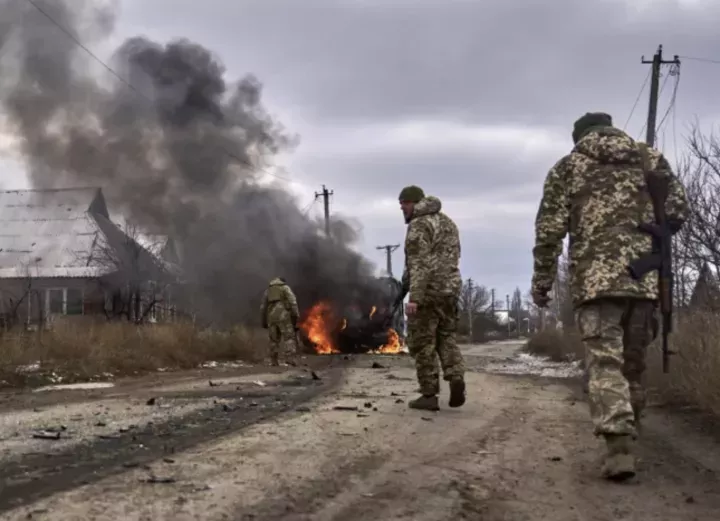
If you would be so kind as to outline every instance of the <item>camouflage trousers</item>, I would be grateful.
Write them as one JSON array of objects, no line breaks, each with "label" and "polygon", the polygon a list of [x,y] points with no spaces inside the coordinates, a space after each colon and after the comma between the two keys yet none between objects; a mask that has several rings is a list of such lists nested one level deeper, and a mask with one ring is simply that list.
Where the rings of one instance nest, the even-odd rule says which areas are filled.
[{"label": "camouflage trousers", "polygon": [[408,317],[408,334],[407,343],[409,351],[415,362],[418,381],[422,394],[427,396],[439,394],[439,374],[441,365],[445,381],[456,377],[463,378],[465,373],[464,361],[456,340],[456,334],[458,318],[458,310],[457,299],[453,297],[433,299],[418,306],[416,314]]},{"label": "camouflage trousers", "polygon": [[270,355],[273,366],[283,362],[293,361],[297,351],[297,337],[296,332],[292,324],[288,319],[283,321],[271,322],[268,325],[270,344]]},{"label": "camouflage trousers", "polygon": [[657,337],[658,325],[654,302],[648,300],[630,299],[600,299],[578,306],[575,319],[585,347],[590,411],[596,435],[617,434],[637,435],[633,406],[643,408],[645,403],[643,376],[645,371],[647,346]]}]

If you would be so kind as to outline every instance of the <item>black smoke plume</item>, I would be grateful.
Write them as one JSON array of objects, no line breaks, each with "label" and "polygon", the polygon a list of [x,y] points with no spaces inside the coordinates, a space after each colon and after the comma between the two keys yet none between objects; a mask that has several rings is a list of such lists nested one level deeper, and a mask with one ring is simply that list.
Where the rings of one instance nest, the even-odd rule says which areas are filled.
[{"label": "black smoke plume", "polygon": [[[258,183],[259,173],[278,153],[290,150],[297,142],[263,109],[261,83],[251,75],[229,85],[221,61],[201,45],[181,38],[162,45],[143,37],[128,38],[113,54],[108,70],[97,63],[73,38],[90,50],[101,49],[114,27],[116,11],[114,3],[86,0],[34,0],[39,10],[25,0],[0,3],[0,100],[3,110],[3,131],[16,136],[34,188],[66,186],[102,186],[110,207],[145,229],[171,235],[180,246],[182,266],[192,306],[205,319],[215,322],[257,321],[259,298],[271,277],[283,276],[294,288],[304,308],[325,297],[342,304],[367,293],[373,267],[351,249],[349,241],[325,239],[318,224],[304,215],[284,186]],[[337,237],[348,238],[348,226],[336,220]]]}]

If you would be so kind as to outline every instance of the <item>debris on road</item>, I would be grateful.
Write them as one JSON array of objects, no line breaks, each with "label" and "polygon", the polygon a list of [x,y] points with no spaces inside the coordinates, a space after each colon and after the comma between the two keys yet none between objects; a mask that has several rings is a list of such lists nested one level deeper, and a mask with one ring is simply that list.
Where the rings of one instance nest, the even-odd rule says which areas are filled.
[{"label": "debris on road", "polygon": [[254,381],[253,384],[254,384],[261,387],[265,387],[267,384],[265,382],[258,380],[256,381]]},{"label": "debris on road", "polygon": [[554,378],[572,378],[582,375],[581,361],[567,362],[553,362],[549,358],[536,356],[528,353],[519,353],[511,358],[498,362],[491,362],[485,368],[488,372],[497,374],[518,375],[530,375]]},{"label": "debris on road", "polygon": [[142,482],[150,484],[171,484],[177,482],[176,478],[170,477],[149,476],[151,477],[139,480]]},{"label": "debris on road", "polygon": [[311,375],[312,379],[318,381],[322,380],[323,379],[319,376],[317,374],[315,371],[311,371]]},{"label": "debris on road", "polygon": [[151,397],[153,398],[148,399],[145,405],[152,406],[156,404],[156,399],[155,397]]},{"label": "debris on road", "polygon": [[310,407],[305,406],[301,406],[294,409],[298,412],[305,412],[303,413],[311,412],[311,411]]},{"label": "debris on road", "polygon": [[373,362],[371,368],[376,369],[382,369],[387,368],[381,364],[377,362]]},{"label": "debris on road", "polygon": [[33,433],[33,438],[37,439],[54,440],[60,440],[62,431],[60,430],[43,430]]},{"label": "debris on road", "polygon": [[84,382],[86,383],[65,384],[51,385],[38,388],[33,390],[33,392],[59,391],[64,390],[89,390],[111,388],[116,385],[112,382]]},{"label": "debris on road", "polygon": [[333,410],[340,411],[354,411],[356,412],[360,409],[356,406],[335,406],[334,405]]}]

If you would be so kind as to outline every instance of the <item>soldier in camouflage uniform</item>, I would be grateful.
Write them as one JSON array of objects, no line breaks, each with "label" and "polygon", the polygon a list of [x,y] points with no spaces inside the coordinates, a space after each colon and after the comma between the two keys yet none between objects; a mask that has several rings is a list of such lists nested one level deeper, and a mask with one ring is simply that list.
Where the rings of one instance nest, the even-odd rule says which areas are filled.
[{"label": "soldier in camouflage uniform", "polygon": [[608,450],[602,472],[607,479],[623,480],[635,475],[635,462],[632,452],[632,442],[637,436],[638,421],[645,402],[642,380],[647,347],[659,333],[656,312],[658,297],[656,272],[649,273],[638,282],[629,275],[628,263],[651,250],[652,236],[637,229],[640,223],[654,221],[652,205],[645,182],[645,171],[654,171],[671,179],[666,209],[672,232],[677,233],[686,218],[688,210],[685,192],[662,153],[635,141],[623,131],[613,127],[611,117],[603,113],[587,113],[574,124],[574,150],[556,163],[547,176],[535,224],[536,230],[532,292],[535,303],[542,308],[547,303],[564,237],[569,233],[569,264],[571,279],[571,290],[577,325],[585,346],[590,410],[596,435],[605,437]]},{"label": "soldier in camouflage uniform", "polygon": [[294,365],[297,348],[297,323],[299,316],[299,312],[296,298],[292,290],[282,278],[276,278],[270,281],[269,286],[263,295],[260,312],[263,327],[269,330],[271,362],[273,366],[278,366],[281,361]]},{"label": "soldier in camouflage uniform", "polygon": [[407,343],[410,353],[415,359],[417,375],[422,395],[409,403],[409,408],[438,411],[439,377],[438,357],[445,378],[449,383],[450,390],[449,407],[461,407],[465,402],[464,361],[456,342],[456,334],[458,315],[458,301],[462,282],[459,270],[460,248],[459,232],[454,222],[441,211],[440,199],[425,196],[423,190],[415,186],[403,188],[398,198],[408,227],[405,245],[405,268],[402,279],[403,295],[410,294],[406,312],[408,316],[408,336]]}]

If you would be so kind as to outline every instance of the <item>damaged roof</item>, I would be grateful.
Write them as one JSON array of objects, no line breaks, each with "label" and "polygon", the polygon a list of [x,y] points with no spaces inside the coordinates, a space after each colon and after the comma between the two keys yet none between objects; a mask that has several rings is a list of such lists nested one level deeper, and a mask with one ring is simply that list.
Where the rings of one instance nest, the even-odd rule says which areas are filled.
[{"label": "damaged roof", "polygon": [[100,188],[68,188],[64,189],[49,189],[0,191],[0,278],[51,277],[94,278],[113,271],[111,267],[92,264],[90,255],[99,241],[107,241],[108,226],[115,226],[110,221],[105,199]]}]

